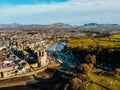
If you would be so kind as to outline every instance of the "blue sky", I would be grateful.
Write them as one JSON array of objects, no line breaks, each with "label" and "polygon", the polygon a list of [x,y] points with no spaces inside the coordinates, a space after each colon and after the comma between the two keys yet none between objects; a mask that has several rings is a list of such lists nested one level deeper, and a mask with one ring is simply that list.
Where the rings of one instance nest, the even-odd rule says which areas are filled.
[{"label": "blue sky", "polygon": [[8,4],[17,5],[30,4],[35,4],[48,3],[46,4],[55,3],[64,2],[68,0],[0,0],[0,3],[3,4]]},{"label": "blue sky", "polygon": [[31,24],[49,24],[58,22],[62,22],[67,23],[73,25],[80,25],[86,23],[94,22],[99,23],[116,23],[120,24],[120,0],[0,0],[0,23],[6,23],[4,24],[12,23]]}]

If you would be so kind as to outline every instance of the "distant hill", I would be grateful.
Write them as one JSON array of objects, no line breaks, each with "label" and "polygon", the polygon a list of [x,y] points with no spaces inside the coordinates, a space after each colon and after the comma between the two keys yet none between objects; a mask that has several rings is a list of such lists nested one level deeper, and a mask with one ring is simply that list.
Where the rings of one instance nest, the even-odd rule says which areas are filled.
[{"label": "distant hill", "polygon": [[97,28],[102,29],[111,30],[116,29],[114,30],[119,29],[120,29],[120,25],[118,24],[104,24],[92,23],[87,23],[89,24],[85,24],[80,27],[85,28]]},{"label": "distant hill", "polygon": [[11,24],[0,24],[0,30],[10,30],[23,29],[34,30],[43,29],[54,28],[58,29],[67,28],[73,28],[71,25],[59,22],[60,23],[57,23],[46,25],[35,24],[25,25],[15,23]]},{"label": "distant hill", "polygon": [[19,24],[15,23],[11,24],[0,24],[0,30],[41,30],[56,29],[67,29],[71,30],[75,29],[84,30],[98,30],[102,29],[109,30],[116,30],[120,29],[120,25],[118,24],[104,24],[92,23],[88,23],[81,26],[71,26],[71,25],[60,22],[57,23],[45,25],[35,24],[27,24],[29,25],[25,24],[27,25],[23,24]]},{"label": "distant hill", "polygon": [[71,25],[60,22],[59,23],[55,23],[50,25],[51,27],[60,28],[72,28],[72,26]]},{"label": "distant hill", "polygon": [[92,23],[88,23],[83,25],[83,26],[87,26],[94,27],[92,26],[97,27],[98,27],[102,24]]}]

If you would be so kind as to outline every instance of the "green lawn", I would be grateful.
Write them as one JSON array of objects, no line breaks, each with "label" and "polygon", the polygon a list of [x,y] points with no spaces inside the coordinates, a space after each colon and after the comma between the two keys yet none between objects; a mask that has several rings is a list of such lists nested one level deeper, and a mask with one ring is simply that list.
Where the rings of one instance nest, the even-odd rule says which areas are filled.
[{"label": "green lawn", "polygon": [[74,39],[70,39],[67,44],[67,47],[75,48],[76,47],[88,48],[92,46],[93,47],[97,47],[99,44],[99,46],[108,47],[120,47],[120,34],[116,34],[114,35],[109,38],[110,37],[100,38],[86,38]]},{"label": "green lawn", "polygon": [[91,78],[91,79],[93,82],[94,83],[90,83],[90,84],[86,86],[86,90],[119,90],[120,88],[120,77],[112,76],[108,76],[98,75],[90,73],[90,74],[87,75]]}]

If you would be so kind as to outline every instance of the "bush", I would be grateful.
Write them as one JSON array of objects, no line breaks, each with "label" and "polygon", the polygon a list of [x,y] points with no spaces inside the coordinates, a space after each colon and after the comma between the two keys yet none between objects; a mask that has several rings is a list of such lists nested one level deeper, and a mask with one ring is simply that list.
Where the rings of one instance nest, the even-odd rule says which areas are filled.
[{"label": "bush", "polygon": [[120,68],[116,68],[114,72],[115,74],[120,75]]}]

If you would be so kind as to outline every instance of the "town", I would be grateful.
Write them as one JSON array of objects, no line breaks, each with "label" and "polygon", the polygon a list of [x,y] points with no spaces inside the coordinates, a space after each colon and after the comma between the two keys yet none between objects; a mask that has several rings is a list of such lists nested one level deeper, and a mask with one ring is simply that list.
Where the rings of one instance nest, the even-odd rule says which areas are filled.
[{"label": "town", "polygon": [[[44,72],[49,69],[56,70],[58,71],[56,72],[60,72],[60,75],[70,75],[70,77],[75,75],[76,76],[75,72],[86,73],[88,72],[89,64],[92,69],[94,64],[96,68],[100,68],[97,70],[98,69],[91,70],[97,73],[102,71],[103,70],[111,72],[115,69],[113,68],[118,68],[117,66],[115,67],[111,67],[113,66],[110,61],[108,62],[107,60],[105,61],[109,63],[104,63],[98,59],[98,61],[94,61],[96,60],[95,58],[100,56],[95,53],[93,54],[95,55],[89,55],[95,50],[102,49],[102,47],[107,47],[112,48],[109,50],[113,50],[112,46],[113,47],[119,48],[119,39],[115,39],[116,43],[107,46],[103,44],[107,41],[99,41],[100,45],[96,39],[97,38],[99,38],[99,40],[104,38],[106,40],[105,38],[112,38],[113,41],[114,33],[116,36],[120,32],[118,31],[109,31],[109,32],[104,30],[96,31],[84,31],[78,30],[74,29],[76,30],[48,30],[47,32],[43,30],[35,30],[37,31],[29,30],[11,30],[7,31],[3,30],[0,31],[0,80],[1,83],[5,81],[5,80],[16,79],[32,76],[34,76],[34,78],[43,78],[40,76],[45,76],[40,73]],[[10,85],[5,85],[1,84],[2,86],[0,87],[5,87],[14,86],[15,84]],[[85,61],[86,59],[84,58],[92,58],[91,61]],[[87,76],[80,76],[87,79],[90,74]],[[83,53],[79,52],[80,49],[80,51],[85,50]],[[118,74],[120,69],[116,69]],[[83,81],[86,86],[87,81]],[[19,85],[22,81],[19,81],[17,85]],[[85,65],[84,62],[88,62],[88,67],[86,63]],[[79,48],[78,49],[77,53],[75,48]],[[79,44],[77,44],[77,39],[79,42]],[[88,41],[90,42],[84,42],[84,40]],[[76,42],[75,47],[73,44]],[[87,50],[93,50],[88,52]],[[79,67],[79,70],[75,69]],[[117,63],[114,64],[119,66]],[[98,54],[101,52],[99,50]],[[102,56],[101,58],[106,58]],[[75,42],[72,44],[70,43]],[[92,77],[94,76],[89,76]],[[24,81],[25,83],[25,78]],[[20,84],[23,85],[25,84]]]}]

